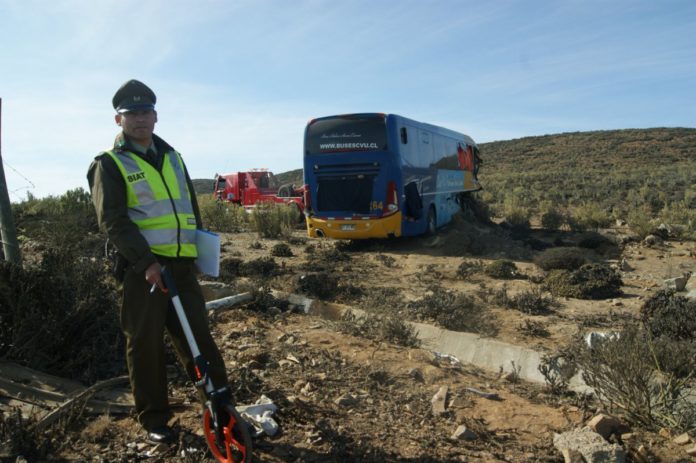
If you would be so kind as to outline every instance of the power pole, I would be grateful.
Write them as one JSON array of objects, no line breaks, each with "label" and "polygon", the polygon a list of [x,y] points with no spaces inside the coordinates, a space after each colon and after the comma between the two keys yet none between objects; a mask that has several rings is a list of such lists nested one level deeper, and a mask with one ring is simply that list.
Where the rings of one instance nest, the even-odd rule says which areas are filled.
[{"label": "power pole", "polygon": [[8,191],[6,181],[2,159],[1,140],[2,127],[1,123],[2,117],[2,100],[0,97],[0,235],[2,240],[5,259],[17,265],[21,265],[21,254],[17,239]]}]

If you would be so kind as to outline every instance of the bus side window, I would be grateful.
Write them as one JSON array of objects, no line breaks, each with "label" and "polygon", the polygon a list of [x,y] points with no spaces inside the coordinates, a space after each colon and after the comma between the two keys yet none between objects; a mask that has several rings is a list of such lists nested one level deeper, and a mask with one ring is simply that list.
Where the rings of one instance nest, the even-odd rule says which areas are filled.
[{"label": "bus side window", "polygon": [[407,130],[406,127],[401,127],[400,131],[401,139],[402,144],[407,144],[408,142]]}]

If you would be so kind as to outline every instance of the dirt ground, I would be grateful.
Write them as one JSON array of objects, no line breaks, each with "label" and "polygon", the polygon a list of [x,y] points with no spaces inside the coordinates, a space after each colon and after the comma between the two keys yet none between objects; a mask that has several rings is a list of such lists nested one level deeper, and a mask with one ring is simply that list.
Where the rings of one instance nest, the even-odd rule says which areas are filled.
[{"label": "dirt ground", "polygon": [[[580,427],[598,411],[585,396],[551,394],[544,385],[528,383],[447,359],[421,348],[409,348],[343,333],[336,321],[274,301],[278,309],[257,304],[220,311],[212,316],[212,329],[225,358],[237,402],[249,405],[264,395],[279,407],[274,416],[280,429],[276,437],[262,436],[255,440],[254,462],[563,462],[563,457],[553,446],[553,434]],[[669,241],[653,247],[623,238],[630,234],[624,228],[604,232],[619,244],[597,258],[622,267],[623,296],[604,300],[558,299],[559,307],[545,315],[531,315],[493,305],[486,296],[505,287],[510,295],[531,288],[542,271],[532,262],[539,249],[554,243],[572,244],[580,238],[578,234],[536,232],[514,241],[509,231],[498,226],[472,225],[459,219],[435,236],[351,243],[306,238],[303,229],[295,230],[290,240],[261,239],[254,233],[223,234],[223,258],[246,263],[275,261],[272,274],[260,279],[246,276],[221,277],[229,286],[227,294],[239,293],[258,285],[293,293],[301,292],[303,275],[319,274],[335,291],[325,299],[369,311],[371,303],[384,296],[380,306],[394,302],[394,312],[408,319],[408,304],[440,289],[468,294],[487,307],[486,315],[497,328],[496,339],[551,352],[587,331],[610,329],[638,314],[644,299],[662,288],[662,280],[696,270],[696,243]],[[74,433],[57,459],[67,461],[212,461],[201,435],[201,418],[195,395],[178,366],[171,366],[172,394],[177,404],[173,425],[179,432],[179,444],[159,448],[145,443],[140,429],[128,415],[90,417],[82,431]],[[694,461],[667,436],[636,429],[627,447],[645,446],[651,462]],[[520,277],[501,281],[478,271],[461,275],[462,263],[478,268],[499,258],[514,261]],[[446,411],[439,415],[433,413],[432,398],[443,387],[447,387]],[[471,440],[452,437],[460,424],[473,432]],[[530,321],[547,332],[542,337],[524,329]],[[278,256],[278,243],[287,243],[292,255]],[[475,391],[497,394],[493,400]]]}]

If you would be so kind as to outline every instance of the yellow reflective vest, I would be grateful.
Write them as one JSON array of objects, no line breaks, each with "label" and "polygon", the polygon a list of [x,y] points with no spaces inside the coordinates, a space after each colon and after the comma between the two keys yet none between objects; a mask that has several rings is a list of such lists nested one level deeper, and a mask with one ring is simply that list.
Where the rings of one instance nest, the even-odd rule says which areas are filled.
[{"label": "yellow reflective vest", "polygon": [[149,163],[133,153],[128,151],[115,150],[106,152],[115,162],[124,178],[127,188],[127,204],[129,218],[136,224],[148,243],[153,254],[169,257],[197,257],[196,240],[196,220],[186,180],[183,161],[178,153],[172,150],[165,153],[161,172]]}]

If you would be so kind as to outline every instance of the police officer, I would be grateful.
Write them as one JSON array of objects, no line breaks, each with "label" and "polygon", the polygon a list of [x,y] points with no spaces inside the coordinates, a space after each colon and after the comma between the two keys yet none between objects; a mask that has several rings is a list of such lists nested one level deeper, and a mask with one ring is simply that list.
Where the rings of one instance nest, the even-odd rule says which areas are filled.
[{"label": "police officer", "polygon": [[115,123],[123,129],[117,136],[112,149],[99,154],[90,165],[87,176],[99,224],[118,251],[124,264],[122,303],[120,315],[121,326],[126,338],[126,357],[138,421],[145,429],[148,440],[157,443],[175,441],[176,435],[168,423],[170,417],[163,336],[166,329],[179,357],[191,378],[195,376],[193,361],[185,336],[167,295],[161,291],[150,291],[153,284],[163,288],[162,267],[166,266],[172,273],[190,325],[202,354],[209,362],[208,372],[216,388],[223,389],[228,385],[224,362],[209,330],[204,298],[197,280],[194,261],[196,257],[195,230],[202,227],[199,209],[192,183],[180,154],[161,138],[153,133],[158,116],[155,110],[156,97],[153,91],[139,80],[128,80],[118,90],[111,101],[116,112]]}]

